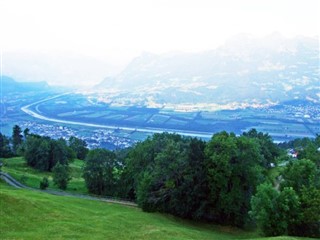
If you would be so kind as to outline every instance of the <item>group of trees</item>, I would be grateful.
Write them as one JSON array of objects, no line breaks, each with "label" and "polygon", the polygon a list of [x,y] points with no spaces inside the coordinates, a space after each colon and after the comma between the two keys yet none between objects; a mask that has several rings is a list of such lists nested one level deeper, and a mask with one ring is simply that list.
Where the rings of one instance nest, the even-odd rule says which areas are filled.
[{"label": "group of trees", "polygon": [[[27,128],[22,131],[21,127],[18,125],[14,125],[11,137],[8,137],[0,132],[0,157],[6,158],[25,154],[24,153],[25,147],[26,140],[27,142],[28,137],[31,137],[39,139],[39,141],[46,140],[46,141],[51,139],[48,137],[43,137],[34,134],[30,134],[30,130]],[[68,147],[70,148],[69,151],[72,155],[72,156],[82,160],[84,160],[89,150],[85,141],[81,139],[71,136],[67,142]]]},{"label": "group of trees", "polygon": [[301,156],[310,156],[311,159],[299,159],[290,161],[282,170],[278,178],[274,183],[268,176],[269,171],[278,159],[285,158],[286,152],[273,143],[269,135],[252,130],[238,137],[234,133],[221,132],[216,134],[207,142],[194,138],[183,137],[179,135],[166,133],[156,134],[123,153],[97,149],[90,151],[86,160],[84,170],[84,177],[89,191],[96,194],[109,195],[135,200],[144,211],[155,211],[168,213],[185,218],[205,220],[217,223],[243,227],[249,224],[256,223],[266,235],[294,235],[320,237],[320,183],[319,158],[313,156],[319,152],[314,152],[315,146],[319,148],[319,136],[314,140],[310,140],[313,146],[309,148],[300,148]]},{"label": "group of trees", "polygon": [[13,130],[11,138],[8,137],[4,135],[0,132],[0,157],[6,158],[11,157],[17,155],[22,144],[24,139],[25,139],[29,132],[29,130],[28,128],[24,130],[24,135],[22,135],[22,131],[20,127],[17,125],[16,124],[13,128]]},{"label": "group of trees", "polygon": [[69,162],[76,158],[85,159],[88,150],[84,141],[75,137],[70,137],[69,141],[62,139],[55,140],[48,137],[44,137],[37,135],[29,135],[26,139],[22,146],[22,153],[28,165],[34,168],[44,171],[53,171],[53,180],[56,185],[61,189],[66,190],[68,183],[71,179],[70,174],[70,170],[68,166]]},{"label": "group of trees", "polygon": [[292,235],[315,237],[320,237],[320,172],[315,163],[307,159],[303,159],[289,163],[282,172],[282,180],[278,189],[274,188],[271,184],[265,183],[259,186],[256,194],[251,201],[252,209],[251,214],[256,220],[258,224],[266,235],[274,236],[287,234]]},{"label": "group of trees", "polygon": [[116,185],[115,176],[115,172],[117,168],[116,154],[114,152],[103,149],[95,149],[90,151],[86,159],[85,164],[83,170],[83,176],[85,180],[88,191],[95,194],[102,195],[107,195],[111,196],[114,195]]},{"label": "group of trees", "polygon": [[279,146],[280,147],[284,149],[288,149],[290,148],[295,149],[298,153],[298,159],[308,159],[312,161],[316,164],[319,169],[320,165],[320,135],[316,135],[315,139],[305,138],[297,139],[287,142],[280,143]]},{"label": "group of trees", "polygon": [[[85,159],[88,152],[87,144],[82,140],[75,137],[70,137],[68,141],[61,138],[56,140],[49,137],[45,137],[29,133],[29,129],[22,130],[17,124],[13,128],[12,138],[9,138],[0,133],[0,157],[23,156],[29,166],[42,171],[53,171],[53,181],[60,189],[66,189],[70,178],[68,163],[74,159],[74,158]],[[43,189],[48,188],[48,179],[43,179],[39,186]]]},{"label": "group of trees", "polygon": [[52,170],[58,162],[62,165],[68,165],[68,162],[74,158],[75,156],[71,149],[68,147],[67,142],[63,139],[54,140],[48,137],[43,137],[36,135],[29,135],[26,140],[23,147],[23,155],[28,165],[34,168],[44,171],[52,171]]},{"label": "group of trees", "polygon": [[315,139],[303,138],[284,143],[278,145],[283,148],[294,148],[298,153],[298,159],[291,161],[282,169],[277,189],[269,183],[265,183],[258,187],[257,193],[251,200],[252,209],[251,214],[266,235],[282,235],[286,234],[293,235],[315,237],[320,237],[320,137],[318,134]]},{"label": "group of trees", "polygon": [[250,199],[255,192],[257,185],[263,182],[269,162],[279,156],[279,151],[274,151],[265,147],[265,143],[273,144],[268,135],[259,135],[254,131],[247,133],[251,136],[244,135],[239,137],[232,133],[223,132],[215,134],[208,143],[195,138],[189,138],[167,133],[157,134],[136,146],[130,151],[126,160],[123,175],[126,179],[128,188],[126,197],[130,197],[137,200],[138,204],[146,211],[155,211],[166,212],[186,218],[209,220],[219,223],[233,225],[242,227],[250,221],[248,213],[250,208]]},{"label": "group of trees", "polygon": [[[222,132],[213,135],[210,141],[206,142],[199,139],[166,133],[156,134],[128,149],[116,151],[101,149],[88,150],[84,141],[73,137],[67,141],[60,139],[56,140],[29,134],[23,137],[24,141],[20,142],[16,140],[17,151],[23,154],[29,166],[46,171],[54,171],[54,181],[61,189],[65,189],[70,179],[68,172],[68,163],[71,159],[76,157],[84,160],[83,175],[88,191],[94,194],[123,198],[134,201],[145,211],[153,211],[169,213],[180,217],[207,221],[241,227],[248,225],[257,224],[266,235],[281,235],[285,234],[318,237],[320,236],[320,135],[313,139],[296,140],[279,146],[274,143],[269,135],[258,132],[254,129],[239,136],[232,133]],[[292,146],[299,151],[299,159],[290,161],[282,170],[276,181],[269,178],[269,171],[279,159],[287,159],[286,152],[282,149]],[[42,187],[47,187],[48,183],[47,179],[43,179]],[[2,137],[3,141],[8,140]]]}]

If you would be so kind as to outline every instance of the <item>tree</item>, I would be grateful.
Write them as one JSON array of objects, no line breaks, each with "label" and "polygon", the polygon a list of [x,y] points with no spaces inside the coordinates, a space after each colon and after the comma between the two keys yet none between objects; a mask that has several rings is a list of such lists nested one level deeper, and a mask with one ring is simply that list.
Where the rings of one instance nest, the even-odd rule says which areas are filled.
[{"label": "tree", "polygon": [[126,171],[126,167],[125,160],[131,148],[126,148],[124,149],[118,149],[114,151],[114,152],[116,156],[117,166],[114,170],[113,173],[113,177],[116,183],[116,186],[114,190],[113,195],[119,198],[131,200],[134,200],[134,194],[129,190],[133,189],[131,179],[129,175],[128,176],[128,171]]},{"label": "tree", "polygon": [[125,176],[128,180],[129,186],[132,186],[130,193],[135,193],[137,201],[144,211],[157,211],[169,213],[186,218],[204,219],[207,214],[206,208],[208,188],[206,179],[206,172],[204,162],[205,157],[204,154],[205,142],[194,138],[184,137],[174,134],[163,133],[161,134],[156,134],[144,141],[138,144],[130,151],[126,160],[126,166],[124,170]]},{"label": "tree", "polygon": [[26,141],[25,143],[25,147],[24,156],[27,163],[30,166],[43,171],[49,171],[49,164],[48,160],[49,156],[49,151],[50,147],[47,139],[43,138],[39,136],[29,136]]},{"label": "tree", "polygon": [[25,129],[24,129],[23,134],[25,141],[27,137],[30,133],[30,129],[28,128],[27,128]]},{"label": "tree", "polygon": [[0,157],[6,158],[14,156],[13,155],[12,150],[11,151],[9,139],[4,135],[3,136],[1,132],[0,133]]},{"label": "tree", "polygon": [[200,140],[167,133],[157,134],[134,147],[127,156],[125,172],[127,177],[132,176],[131,184],[136,195],[138,204],[146,211],[154,211],[167,212],[179,216],[187,218],[213,220],[219,223],[243,226],[248,219],[248,211],[250,207],[250,197],[255,193],[256,187],[263,179],[262,170],[263,161],[256,140],[243,136],[238,138],[233,134],[223,132],[213,136],[210,142],[206,144]]},{"label": "tree", "polygon": [[87,143],[83,140],[75,137],[73,136],[72,135],[69,139],[69,146],[75,153],[77,158],[81,160],[84,160],[89,150],[87,147]]},{"label": "tree", "polygon": [[139,205],[142,209],[143,211],[152,212],[157,210],[154,201],[153,202],[151,197],[150,199],[150,192],[153,190],[152,187],[154,184],[154,179],[151,173],[147,171],[146,170],[140,178],[139,184],[137,187],[137,201]]},{"label": "tree", "polygon": [[207,145],[205,150],[206,158],[206,165],[210,194],[210,213],[215,221],[219,223],[240,226],[245,225],[249,219],[248,214],[251,196],[255,193],[256,186],[263,181],[262,168],[262,158],[259,151],[259,147],[255,140],[243,136],[238,138],[232,133],[222,132],[214,135]]},{"label": "tree", "polygon": [[284,170],[282,174],[283,178],[281,185],[281,190],[287,187],[291,187],[297,192],[301,205],[299,212],[299,216],[298,221],[291,225],[289,229],[289,234],[302,236],[315,237],[320,237],[320,171],[317,167],[315,163],[310,160],[305,159],[301,159],[290,163]]},{"label": "tree", "polygon": [[242,135],[255,140],[255,142],[259,144],[260,153],[263,157],[263,167],[267,168],[271,166],[271,163],[274,163],[276,158],[280,156],[280,150],[278,146],[274,143],[270,135],[259,132],[255,129],[251,129],[250,131],[242,133],[244,134]]},{"label": "tree", "polygon": [[259,186],[257,194],[251,199],[252,212],[252,216],[256,219],[258,224],[266,235],[281,235],[285,234],[312,237],[320,237],[320,200],[319,171],[316,166],[311,160],[301,159],[290,163],[284,170],[282,174],[283,180],[281,183],[279,192],[270,185],[266,184]]},{"label": "tree", "polygon": [[53,171],[53,180],[54,184],[58,186],[60,189],[65,190],[66,190],[68,183],[71,179],[69,171],[69,167],[67,165],[63,165],[59,163],[58,163],[54,166]]},{"label": "tree", "polygon": [[320,141],[316,139],[315,141],[310,141],[303,149],[299,151],[298,158],[301,159],[308,159],[315,163],[320,170],[320,151],[318,151],[318,149],[320,146],[318,146],[316,141]]},{"label": "tree", "polygon": [[89,152],[85,160],[85,163],[83,171],[83,176],[85,180],[86,185],[89,192],[100,195],[112,195],[115,187],[116,181],[114,176],[114,172],[117,167],[116,157],[115,153],[104,149],[94,149]]},{"label": "tree", "polygon": [[[140,142],[130,150],[126,159],[125,160],[125,166],[124,171],[122,177],[122,181],[127,185],[127,189],[123,190],[127,193],[124,195],[133,200],[137,198],[136,194],[137,194],[138,183],[139,184],[143,178],[144,172],[148,169],[152,169],[154,164],[154,157],[155,153],[154,148],[154,140],[153,142],[149,136],[147,139],[142,142]],[[153,138],[157,135],[155,134]]]},{"label": "tree", "polygon": [[282,172],[283,181],[281,183],[281,188],[287,187],[291,187],[298,193],[300,193],[303,188],[316,187],[320,188],[320,172],[319,170],[313,162],[307,159],[300,159],[302,160],[298,160],[290,162]]},{"label": "tree", "polygon": [[125,167],[123,172],[123,176],[127,178],[122,180],[128,184],[127,194],[131,199],[135,199],[136,197],[138,186],[144,177],[145,171],[153,171],[156,163],[155,158],[165,147],[167,143],[168,139],[172,139],[173,141],[178,142],[181,137],[175,134],[162,133],[160,134],[155,134],[151,137],[149,137],[144,141],[139,143],[130,150],[127,157],[125,161]]},{"label": "tree", "polygon": [[49,188],[49,181],[47,177],[43,177],[42,181],[40,181],[40,189],[43,190],[45,190],[48,186]]},{"label": "tree", "polygon": [[204,141],[195,138],[191,138],[193,139],[188,140],[186,144],[183,148],[185,148],[185,155],[179,163],[180,167],[179,168],[181,173],[178,179],[178,183],[172,193],[172,204],[173,208],[172,213],[181,217],[187,218],[198,219],[206,219],[208,211],[209,206],[208,201],[208,194],[209,190],[207,178],[207,173],[205,165],[205,157],[204,150],[206,145]]},{"label": "tree", "polygon": [[68,151],[68,147],[65,140],[63,139],[53,140],[55,139],[48,139],[49,147],[49,151],[48,168],[49,172],[57,163],[59,163],[63,165],[67,165],[68,163],[68,157],[69,153]]},{"label": "tree", "polygon": [[290,228],[290,234],[295,235],[301,236],[308,237],[320,238],[320,189],[313,187],[306,188],[304,187],[301,192],[300,199],[301,205],[299,222],[298,220],[295,225]]},{"label": "tree", "polygon": [[[175,141],[169,137],[166,140],[163,148],[155,157],[154,162],[155,160],[153,171],[145,171],[142,179],[137,188],[138,203],[144,210],[151,211],[157,211],[175,213],[173,214],[179,215],[177,208],[178,201],[182,199],[176,197],[175,195],[180,189],[182,181],[183,167],[186,160],[186,156],[183,145],[183,138],[179,141]],[[146,185],[148,182],[150,185]],[[142,191],[148,191],[143,193]],[[140,197],[144,195],[144,198]]]},{"label": "tree", "polygon": [[24,156],[28,165],[37,169],[44,171],[52,171],[53,167],[58,163],[64,165],[68,165],[68,161],[73,156],[70,156],[70,152],[68,147],[63,139],[55,140],[48,137],[43,137],[36,135],[29,135],[24,145]]},{"label": "tree", "polygon": [[23,135],[21,134],[22,132],[21,128],[17,125],[16,124],[13,128],[12,138],[13,148],[13,153],[16,154],[19,146],[22,144],[23,140]]},{"label": "tree", "polygon": [[250,214],[256,221],[258,225],[263,232],[267,236],[271,236],[284,235],[288,233],[288,231],[296,222],[298,220],[299,214],[300,203],[297,195],[292,188],[284,188],[282,192],[279,192],[273,188],[271,184],[265,183],[258,186],[256,194],[252,197],[251,202],[251,210]]}]

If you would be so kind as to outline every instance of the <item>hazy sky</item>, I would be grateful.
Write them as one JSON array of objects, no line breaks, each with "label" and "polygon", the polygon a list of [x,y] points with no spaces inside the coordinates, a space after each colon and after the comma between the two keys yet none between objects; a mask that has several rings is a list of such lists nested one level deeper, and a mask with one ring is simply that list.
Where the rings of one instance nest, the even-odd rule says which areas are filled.
[{"label": "hazy sky", "polygon": [[[319,36],[320,22],[320,0],[165,0],[32,0],[0,0],[0,48],[3,58],[3,73],[13,77],[19,81],[40,81],[44,80],[53,85],[64,85],[91,86],[101,81],[107,76],[117,73],[134,57],[140,55],[142,51],[157,53],[176,51],[196,52],[215,48],[223,43],[228,38],[240,33],[248,33],[258,37],[277,32],[289,37],[297,35]],[[91,58],[76,57],[80,54]]]},{"label": "hazy sky", "polygon": [[123,61],[137,55],[142,51],[161,53],[174,50],[191,51],[199,51],[207,49],[213,49],[227,38],[243,32],[261,36],[277,31],[287,36],[291,36],[300,34],[310,36],[318,35],[320,19],[320,0],[314,0],[185,0],[118,0],[114,1],[100,0],[0,0],[1,47],[3,51],[20,50],[43,51],[63,51],[79,53],[91,56],[100,56],[107,57],[115,61]]}]

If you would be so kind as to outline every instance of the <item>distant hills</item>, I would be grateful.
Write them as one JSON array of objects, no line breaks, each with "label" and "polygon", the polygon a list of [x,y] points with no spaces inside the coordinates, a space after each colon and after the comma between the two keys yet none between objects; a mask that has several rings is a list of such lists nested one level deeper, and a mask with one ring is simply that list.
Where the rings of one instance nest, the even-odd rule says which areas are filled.
[{"label": "distant hills", "polygon": [[18,82],[13,79],[13,78],[6,76],[2,76],[1,81],[1,85],[2,93],[5,94],[13,92],[17,92],[36,91],[42,91],[49,90],[50,88],[50,86],[45,81],[37,82]]},{"label": "distant hills", "polygon": [[95,87],[100,90],[129,92],[126,98],[141,96],[160,104],[190,104],[213,103],[222,105],[231,104],[238,106],[256,106],[297,99],[320,103],[319,54],[319,40],[315,38],[298,37],[289,39],[275,33],[263,38],[254,38],[247,35],[239,35],[228,41],[222,46],[214,50],[198,53],[171,53],[160,55],[145,53],[135,59],[119,74],[115,77],[106,79]]},{"label": "distant hills", "polygon": [[21,51],[17,52],[5,52],[3,55],[3,74],[9,76],[10,76],[19,81],[40,81],[44,80],[51,85],[66,86],[75,88],[79,88],[85,86],[92,85],[97,83],[106,76],[110,75],[119,70],[115,67],[110,65],[109,63],[96,58],[74,53],[64,52],[38,52]]}]

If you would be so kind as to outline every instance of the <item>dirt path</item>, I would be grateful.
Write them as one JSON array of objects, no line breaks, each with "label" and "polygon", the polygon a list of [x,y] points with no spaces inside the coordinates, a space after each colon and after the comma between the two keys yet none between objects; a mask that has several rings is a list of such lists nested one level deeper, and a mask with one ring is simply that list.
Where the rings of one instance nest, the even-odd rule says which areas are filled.
[{"label": "dirt path", "polygon": [[119,204],[128,206],[137,207],[137,204],[133,203],[134,202],[120,200],[102,197],[91,196],[87,195],[78,194],[70,193],[64,191],[46,190],[42,190],[26,186],[19,182],[10,175],[8,173],[0,172],[0,178],[4,180],[6,182],[11,186],[20,189],[26,189],[40,192],[44,192],[50,194],[60,196],[67,196],[79,198],[106,202],[111,203]]}]

